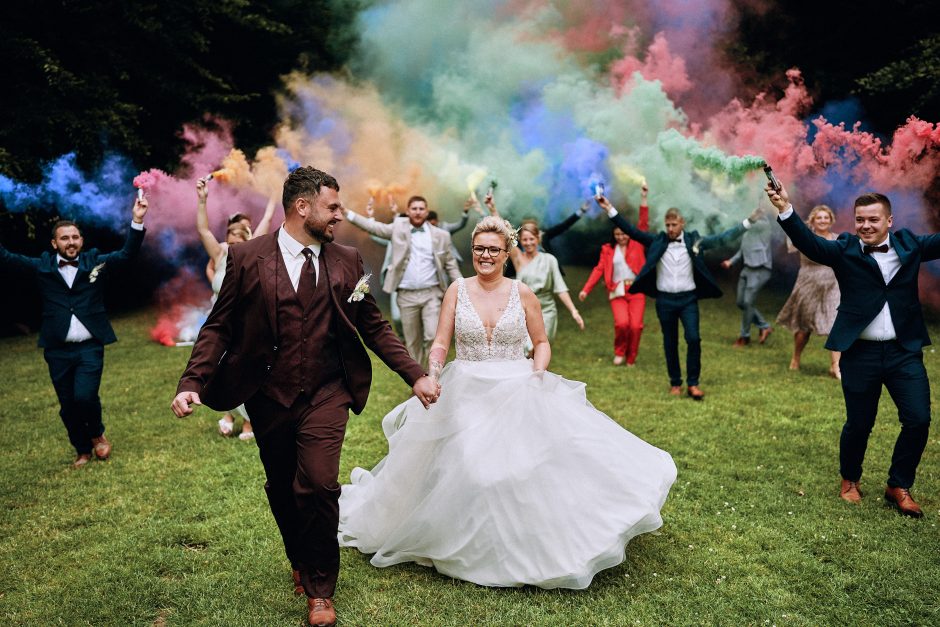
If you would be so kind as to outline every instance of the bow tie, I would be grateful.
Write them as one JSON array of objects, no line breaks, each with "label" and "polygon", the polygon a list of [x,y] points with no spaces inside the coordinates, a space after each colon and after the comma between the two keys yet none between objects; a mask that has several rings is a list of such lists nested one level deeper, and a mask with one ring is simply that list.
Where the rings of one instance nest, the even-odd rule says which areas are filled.
[{"label": "bow tie", "polygon": [[58,262],[58,267],[61,268],[67,266],[78,267],[79,263],[77,259],[73,260],[68,260],[60,259]]},{"label": "bow tie", "polygon": [[411,232],[412,233],[416,233],[423,232],[423,227],[412,227]]},{"label": "bow tie", "polygon": [[873,246],[865,245],[863,248],[863,252],[866,254],[871,254],[876,252],[880,253],[884,253],[888,252],[889,248],[888,244],[884,244],[879,246]]},{"label": "bow tie", "polygon": [[679,243],[679,244],[683,243],[682,236],[675,238],[669,238],[669,243]]}]

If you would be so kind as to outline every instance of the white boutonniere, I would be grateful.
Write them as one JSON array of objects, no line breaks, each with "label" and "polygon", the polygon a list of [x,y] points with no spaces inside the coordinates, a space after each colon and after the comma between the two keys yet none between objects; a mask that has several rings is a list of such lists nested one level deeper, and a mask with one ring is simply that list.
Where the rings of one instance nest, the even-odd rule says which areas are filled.
[{"label": "white boutonniere", "polygon": [[692,248],[692,252],[694,255],[698,255],[700,251],[700,246],[702,239],[698,239],[693,242]]},{"label": "white boutonniere", "polygon": [[371,277],[371,273],[365,275],[359,279],[353,291],[347,300],[348,303],[358,302],[364,299],[365,295],[369,293],[369,281]]},{"label": "white boutonniere", "polygon": [[93,267],[89,274],[89,283],[94,283],[97,279],[99,272],[104,268],[105,264],[104,262]]}]

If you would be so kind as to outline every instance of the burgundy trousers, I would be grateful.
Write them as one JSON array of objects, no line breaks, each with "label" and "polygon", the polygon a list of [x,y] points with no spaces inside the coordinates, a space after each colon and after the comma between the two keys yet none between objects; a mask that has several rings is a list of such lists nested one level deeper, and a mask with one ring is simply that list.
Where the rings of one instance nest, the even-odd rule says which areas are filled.
[{"label": "burgundy trousers", "polygon": [[320,387],[312,396],[302,394],[288,409],[259,392],[245,404],[251,418],[266,475],[265,488],[271,509],[283,539],[285,550],[293,568],[300,571],[303,587],[309,597],[332,598],[335,589],[340,563],[337,535],[339,515],[340,486],[338,482],[340,455],[352,399],[342,379],[336,379]]}]

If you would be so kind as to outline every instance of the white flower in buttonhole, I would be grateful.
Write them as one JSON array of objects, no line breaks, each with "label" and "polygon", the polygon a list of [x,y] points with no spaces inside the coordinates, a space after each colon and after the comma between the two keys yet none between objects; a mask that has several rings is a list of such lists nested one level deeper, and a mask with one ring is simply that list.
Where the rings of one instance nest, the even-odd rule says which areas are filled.
[{"label": "white flower in buttonhole", "polygon": [[369,285],[368,283],[371,277],[371,273],[369,273],[360,278],[351,294],[347,300],[347,303],[358,302],[364,299],[365,295],[369,293]]},{"label": "white flower in buttonhole", "polygon": [[101,263],[93,267],[89,274],[89,283],[94,283],[97,279],[99,272],[105,267],[105,263]]}]

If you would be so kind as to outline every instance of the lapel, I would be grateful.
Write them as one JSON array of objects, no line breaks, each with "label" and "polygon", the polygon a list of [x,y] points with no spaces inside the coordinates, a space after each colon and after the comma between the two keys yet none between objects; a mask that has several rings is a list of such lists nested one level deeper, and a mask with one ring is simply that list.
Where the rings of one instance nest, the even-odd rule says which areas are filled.
[{"label": "lapel", "polygon": [[899,238],[895,236],[894,232],[889,232],[889,241],[892,247],[898,255],[900,263],[902,267],[906,264],[911,254],[911,250],[904,245]]},{"label": "lapel", "polygon": [[[849,246],[850,254],[860,257],[862,265],[868,268],[871,273],[872,271],[881,285],[885,285],[884,279],[880,268],[872,255],[863,253],[862,243],[860,239],[857,235],[851,235],[852,242]],[[891,243],[894,244],[894,239]]]},{"label": "lapel", "polygon": [[280,273],[278,268],[280,252],[278,242],[277,230],[270,239],[270,245],[266,247],[258,257],[257,262],[257,269],[269,324],[272,332],[276,330],[277,310],[277,279],[289,280],[285,265],[281,263]]},{"label": "lapel", "polygon": [[[50,260],[48,266],[48,270],[61,284],[66,290],[71,290],[71,289],[59,270],[58,265],[58,256],[56,252],[50,253]],[[73,287],[78,279],[78,273],[77,271]],[[82,255],[80,255],[80,267],[82,264]],[[78,271],[81,271],[79,267]]]},{"label": "lapel", "polygon": [[346,312],[341,301],[343,271],[341,259],[338,253],[334,251],[330,243],[323,243],[321,249],[321,254],[323,258],[323,269],[326,275],[326,279],[329,283],[329,294],[335,311],[349,328],[354,328],[354,326],[347,316]]}]

